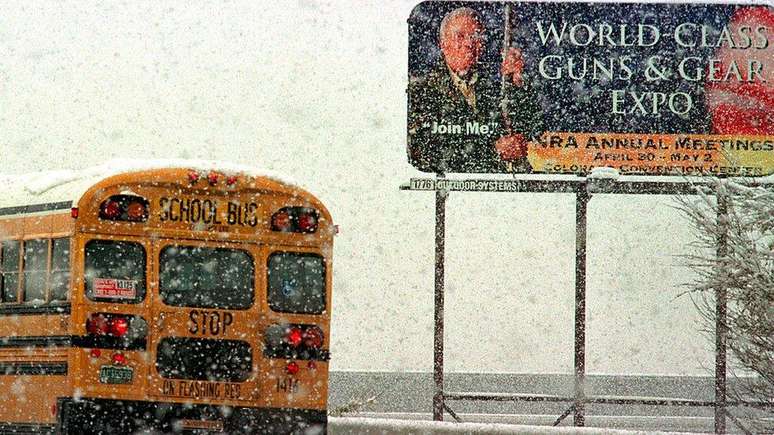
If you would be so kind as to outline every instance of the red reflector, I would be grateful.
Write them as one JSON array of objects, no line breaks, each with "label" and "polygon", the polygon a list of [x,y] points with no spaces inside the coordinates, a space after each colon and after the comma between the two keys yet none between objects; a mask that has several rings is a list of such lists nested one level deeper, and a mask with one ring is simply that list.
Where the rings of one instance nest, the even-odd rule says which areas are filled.
[{"label": "red reflector", "polygon": [[211,172],[208,176],[208,180],[211,185],[215,185],[217,183],[218,179],[218,174],[213,172]]},{"label": "red reflector", "polygon": [[100,349],[92,349],[90,352],[90,357],[93,358],[98,358],[101,356],[101,352]]},{"label": "red reflector", "polygon": [[74,207],[75,208],[71,208],[71,217],[73,218],[77,218],[78,216],[78,208]]},{"label": "red reflector", "polygon": [[54,402],[51,406],[50,411],[51,409],[51,414],[52,416],[56,416],[57,414],[57,404],[55,403]]},{"label": "red reflector", "polygon": [[311,359],[308,363],[308,368],[311,370],[316,370],[316,362],[312,360]]},{"label": "red reflector", "polygon": [[237,180],[237,177],[235,176],[229,176],[226,181],[226,184],[230,186],[231,185],[235,184]]},{"label": "red reflector", "polygon": [[298,373],[300,368],[298,364],[296,362],[292,361],[287,364],[286,369],[287,373],[291,375],[294,375]]},{"label": "red reflector", "polygon": [[125,365],[127,362],[126,356],[120,353],[116,353],[112,355],[112,360],[113,364],[118,365]]},{"label": "red reflector", "polygon": [[129,328],[129,322],[126,318],[122,317],[116,317],[109,320],[108,325],[108,330],[109,334],[117,337],[121,337],[125,335]]},{"label": "red reflector", "polygon": [[286,338],[286,342],[292,346],[296,347],[302,342],[303,338],[303,333],[301,329],[296,327],[291,327],[288,332]]},{"label": "red reflector", "polygon": [[103,214],[106,218],[113,219],[117,218],[120,213],[120,206],[118,202],[109,200],[104,203],[103,208]]},{"label": "red reflector", "polygon": [[190,171],[188,174],[188,178],[190,183],[196,183],[199,179],[200,177],[198,173],[194,171]]},{"label": "red reflector", "polygon": [[312,326],[304,331],[303,340],[305,346],[313,348],[318,348],[322,347],[323,341],[323,334],[320,328],[316,326]]}]

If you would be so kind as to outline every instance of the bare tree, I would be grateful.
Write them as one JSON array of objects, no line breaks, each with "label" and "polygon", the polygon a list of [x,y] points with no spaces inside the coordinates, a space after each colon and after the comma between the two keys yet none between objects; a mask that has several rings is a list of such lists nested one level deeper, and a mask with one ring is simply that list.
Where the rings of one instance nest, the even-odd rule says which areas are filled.
[{"label": "bare tree", "polygon": [[[716,180],[712,189],[706,189],[698,196],[678,198],[678,207],[689,219],[697,237],[693,252],[687,255],[689,265],[696,273],[696,279],[689,284],[693,299],[713,331],[715,323],[715,301],[716,289],[725,289],[728,303],[726,323],[729,350],[736,363],[734,388],[729,393],[735,399],[755,402],[771,417],[774,413],[774,191],[771,186],[726,180]],[[726,243],[725,257],[717,253],[718,241],[725,238]],[[758,428],[768,432],[774,427]]]}]

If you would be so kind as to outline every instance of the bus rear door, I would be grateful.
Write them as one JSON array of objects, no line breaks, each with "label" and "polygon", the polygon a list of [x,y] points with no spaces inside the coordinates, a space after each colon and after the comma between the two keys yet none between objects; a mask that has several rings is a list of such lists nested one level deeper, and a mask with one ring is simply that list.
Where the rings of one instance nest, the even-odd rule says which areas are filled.
[{"label": "bus rear door", "polygon": [[258,398],[260,381],[256,368],[260,360],[261,345],[258,339],[257,304],[255,300],[256,250],[246,245],[172,240],[154,241],[154,255],[157,260],[154,270],[157,286],[153,292],[150,350],[149,393],[160,401],[224,404],[246,406]]}]

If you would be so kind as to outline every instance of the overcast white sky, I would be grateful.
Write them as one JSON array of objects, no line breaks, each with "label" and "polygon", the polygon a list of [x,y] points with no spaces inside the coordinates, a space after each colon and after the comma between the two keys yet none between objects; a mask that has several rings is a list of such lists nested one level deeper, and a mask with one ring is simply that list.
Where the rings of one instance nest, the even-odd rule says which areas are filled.
[{"label": "overcast white sky", "polygon": [[[47,2],[13,1],[0,4],[0,174],[16,174],[38,170],[86,168],[116,157],[216,159],[246,164],[288,174],[326,202],[341,230],[335,244],[332,369],[432,371],[433,236],[434,194],[398,191],[398,186],[413,176],[424,176],[407,163],[405,155],[407,60],[407,18],[416,1],[328,1],[298,0],[278,2]],[[571,372],[575,237],[573,197],[559,194],[453,194],[448,202],[447,283],[447,371]],[[589,212],[587,371],[593,373],[710,374],[712,344],[699,333],[698,317],[688,297],[676,298],[689,278],[676,257],[690,237],[684,220],[672,209],[669,198],[594,197]]]}]

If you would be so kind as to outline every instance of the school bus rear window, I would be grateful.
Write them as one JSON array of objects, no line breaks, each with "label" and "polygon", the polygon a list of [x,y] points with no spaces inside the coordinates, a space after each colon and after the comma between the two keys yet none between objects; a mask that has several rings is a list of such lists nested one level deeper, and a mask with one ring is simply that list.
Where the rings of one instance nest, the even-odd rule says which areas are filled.
[{"label": "school bus rear window", "polygon": [[323,258],[315,254],[280,252],[270,255],[268,262],[268,303],[272,310],[281,312],[309,314],[321,314],[325,309],[325,271]]},{"label": "school bus rear window", "polygon": [[248,378],[252,370],[252,351],[248,342],[233,340],[220,340],[185,338],[163,338],[158,345],[156,366],[159,373],[162,377],[174,379],[204,380],[213,381],[243,382]]},{"label": "school bus rear window", "polygon": [[253,259],[246,251],[234,249],[199,247],[172,245],[164,248],[160,254],[160,273],[159,280],[160,294],[165,304],[173,306],[198,307],[229,309],[246,309],[253,305],[254,293],[254,275],[255,267]]},{"label": "school bus rear window", "polygon": [[86,293],[87,297],[92,300],[132,303],[136,303],[144,299],[146,288],[146,253],[144,247],[138,243],[125,241],[91,240],[86,244],[85,253],[85,271]]}]

